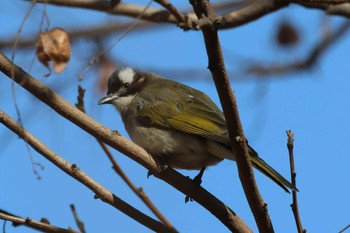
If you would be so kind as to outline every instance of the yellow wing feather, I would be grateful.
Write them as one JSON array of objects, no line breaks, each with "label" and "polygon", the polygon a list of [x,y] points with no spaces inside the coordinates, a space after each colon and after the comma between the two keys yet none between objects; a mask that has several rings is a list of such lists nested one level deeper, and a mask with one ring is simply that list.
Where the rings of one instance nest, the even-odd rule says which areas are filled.
[{"label": "yellow wing feather", "polygon": [[227,131],[226,124],[223,114],[211,100],[208,96],[201,92],[184,86],[185,85],[170,81],[173,86],[171,92],[164,89],[164,85],[169,85],[169,83],[161,83],[164,82],[169,82],[169,80],[156,80],[159,82],[152,84],[147,88],[160,91],[156,97],[142,93],[140,97],[143,101],[142,107],[140,107],[137,113],[140,118],[152,119],[148,121],[155,125],[167,128],[176,129],[187,133],[194,134],[228,145],[230,144]]}]

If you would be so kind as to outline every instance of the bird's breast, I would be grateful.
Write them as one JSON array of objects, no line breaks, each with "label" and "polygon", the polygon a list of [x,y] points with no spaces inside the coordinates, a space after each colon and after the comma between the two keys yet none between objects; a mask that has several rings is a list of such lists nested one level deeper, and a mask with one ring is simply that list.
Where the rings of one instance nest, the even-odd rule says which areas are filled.
[{"label": "bird's breast", "polygon": [[206,140],[197,136],[182,132],[177,130],[152,126],[146,126],[131,117],[126,117],[124,123],[127,131],[131,139],[137,144],[143,148],[153,156],[158,157],[156,158],[173,168],[186,169],[192,170],[193,169],[200,169],[207,166],[215,164],[223,159],[214,155],[208,150]]}]

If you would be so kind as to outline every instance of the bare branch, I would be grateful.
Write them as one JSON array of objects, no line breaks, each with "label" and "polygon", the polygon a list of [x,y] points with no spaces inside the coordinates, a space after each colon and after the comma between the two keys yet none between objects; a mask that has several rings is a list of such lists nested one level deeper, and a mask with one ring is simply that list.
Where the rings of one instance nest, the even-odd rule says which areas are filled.
[{"label": "bare branch", "polygon": [[[286,132],[288,137],[287,147],[289,152],[290,165],[291,175],[291,179],[292,183],[296,188],[296,174],[294,162],[294,150],[293,152],[294,144],[294,135],[292,131],[291,130],[287,130]],[[302,226],[301,219],[299,214],[299,210],[297,196],[297,192],[294,190],[292,190],[292,194],[293,202],[291,205],[293,212],[297,228],[298,232],[299,233],[305,233],[306,231]]]},{"label": "bare branch", "polygon": [[86,233],[85,229],[84,222],[80,220],[80,219],[75,208],[74,204],[71,204],[70,207],[74,217],[74,219],[81,233]]},{"label": "bare branch", "polygon": [[[111,162],[115,171],[129,187],[144,203],[155,215],[161,221],[170,229],[171,229],[175,232],[177,231],[174,227],[157,208],[149,198],[142,188],[137,188],[132,182],[119,165],[106,145],[100,140],[96,138],[97,141]],[[85,90],[79,86],[78,87],[78,94],[77,101],[79,101],[75,105],[79,110],[85,113],[86,113],[85,109],[84,98]]]},{"label": "bare branch", "polygon": [[260,232],[267,233],[273,232],[273,227],[269,216],[267,210],[266,204],[262,199],[256,184],[249,156],[248,148],[239,114],[238,108],[235,95],[232,90],[230,84],[226,70],[223,56],[216,25],[214,12],[209,2],[205,0],[192,0],[191,3],[199,19],[204,17],[213,22],[211,25],[202,28],[203,36],[205,41],[208,58],[208,67],[212,74],[220,99],[226,120],[229,134],[233,150],[237,153],[236,159],[240,179],[243,187],[249,204]]},{"label": "bare branch", "polygon": [[[40,221],[36,221],[29,218],[24,218],[26,219],[13,215],[12,215],[1,210],[0,211],[0,219],[1,219],[15,223],[20,225],[24,225],[39,231],[47,233],[80,233],[69,228],[67,229],[60,228]],[[2,114],[1,111],[0,114]]]},{"label": "bare branch", "polygon": [[154,0],[166,9],[175,17],[178,23],[179,27],[183,28],[184,29],[190,29],[192,28],[192,24],[191,26],[190,23],[182,13],[172,4],[167,0]]},{"label": "bare branch", "polygon": [[[141,19],[153,22],[169,23],[178,25],[187,30],[197,30],[206,24],[199,20],[193,12],[189,12],[184,14],[178,10],[167,0],[158,0],[157,2],[168,10],[164,10],[159,8],[149,8],[144,12],[144,6],[134,4],[118,3],[115,7],[111,7],[111,3],[107,1],[73,0],[37,0],[38,3],[44,3],[61,6],[81,8],[96,10],[112,14],[127,16],[135,18],[139,17]],[[291,0],[287,1],[281,0],[256,0],[250,2],[243,7],[226,14],[216,17],[216,21],[218,29],[227,29],[243,25],[284,7],[288,5],[290,2],[302,5],[306,7],[315,8],[324,10],[329,14],[333,14],[347,17],[350,18],[350,4],[348,0],[331,1],[297,0]],[[237,2],[232,2],[232,6],[236,6]],[[217,6],[220,10],[220,5]],[[227,7],[227,4],[223,4]]]},{"label": "bare branch", "polygon": [[308,8],[311,8],[323,10],[328,14],[335,15],[343,16],[347,18],[350,18],[350,1],[348,0],[289,0],[289,2],[301,5]]},{"label": "bare branch", "polygon": [[116,44],[120,42],[132,29],[138,22],[139,20],[147,10],[150,6],[153,1],[154,0],[149,0],[148,4],[145,6],[143,10],[138,17],[136,17],[133,21],[118,38],[109,46],[101,51],[89,61],[89,63],[82,73],[77,77],[79,78],[77,79],[82,80],[84,76],[92,67],[94,65],[99,61],[102,56],[103,56],[114,47],[116,46]]},{"label": "bare branch", "polygon": [[289,5],[288,1],[276,0],[256,0],[237,10],[228,13],[222,16],[217,16],[216,20],[219,25],[217,26],[221,29],[231,28],[243,25],[248,23],[268,14],[278,10]]},{"label": "bare branch", "polygon": [[[125,24],[115,23],[105,23],[96,26],[92,26],[88,28],[67,28],[67,32],[69,35],[71,41],[74,42],[79,39],[99,37],[102,35],[106,36],[115,33],[119,33],[126,30],[130,25],[129,23]],[[19,38],[17,45],[17,48],[22,49],[34,47],[37,39],[36,36],[29,38]],[[133,26],[133,32],[140,30],[160,28],[162,25],[152,23],[148,22],[140,22]],[[0,41],[0,48],[4,49],[5,48],[9,48],[13,46],[14,40],[15,39],[12,38],[4,40],[6,39]]]},{"label": "bare branch", "polygon": [[[222,16],[217,16],[216,21],[219,29],[226,29],[239,26],[250,22],[270,13],[288,5],[288,1],[278,0],[263,0],[261,1],[253,1],[249,3],[244,7]],[[193,12],[188,12],[183,14],[172,5],[169,5],[167,0],[159,0],[158,2],[168,10],[168,11],[158,8],[150,8],[145,11],[142,16],[141,19],[154,22],[158,22],[175,24],[187,30],[197,30],[205,24],[199,20]],[[75,7],[96,10],[106,12],[112,14],[128,16],[135,18],[139,16],[144,8],[145,7],[133,4],[120,3],[112,9],[109,2],[105,1],[71,0],[37,0],[37,2],[46,2],[50,4],[62,6]],[[222,3],[228,8],[231,6],[236,7],[238,2],[233,2],[229,4]],[[221,9],[221,4],[212,7],[215,8]]]},{"label": "bare branch", "polygon": [[[16,34],[15,39],[12,45],[12,50],[11,61],[13,61],[14,63],[17,47],[17,46],[20,36],[21,33],[25,23],[30,15],[35,6],[35,2],[33,1],[32,1],[30,6],[25,15],[18,29]],[[35,161],[31,152],[30,148],[26,142],[25,143],[29,158],[30,158],[33,172],[39,181],[41,179],[41,175],[37,169],[37,167],[42,169],[43,171],[44,167],[41,164]],[[19,123],[23,126],[22,118],[20,110],[17,101],[17,97],[14,85],[15,84],[14,80],[11,84],[11,91],[14,104]],[[12,74],[11,77],[13,76]]]},{"label": "bare branch", "polygon": [[178,232],[177,231],[174,227],[167,219],[157,208],[149,198],[142,188],[137,188],[128,177],[124,172],[115,159],[112,154],[104,143],[97,139],[98,142],[113,165],[113,168],[115,171],[129,187],[143,202],[161,222],[174,232]]},{"label": "bare branch", "polygon": [[346,3],[339,4],[333,5],[329,5],[327,9],[327,13],[330,14],[335,15],[344,16],[348,18],[350,18],[350,3],[348,2]]},{"label": "bare branch", "polygon": [[144,214],[132,206],[120,199],[107,189],[94,180],[86,174],[74,164],[71,164],[66,161],[60,156],[54,152],[45,145],[17,123],[17,122],[12,119],[4,112],[0,109],[0,122],[3,124],[20,137],[27,141],[28,144],[39,153],[67,174],[78,181],[85,186],[94,192],[96,197],[109,204],[128,216],[145,226],[154,231],[159,232],[169,232],[169,229],[159,222]]},{"label": "bare branch", "polygon": [[348,225],[338,232],[339,233],[341,233],[346,232],[344,231],[350,228],[350,224]]},{"label": "bare branch", "polygon": [[[118,3],[115,7],[111,8],[110,2],[106,1],[100,1],[78,0],[37,0],[38,3],[44,3],[61,6],[73,7],[89,9],[101,11],[111,14],[127,16],[134,18],[139,17],[142,12],[143,12],[145,7],[140,5],[123,3]],[[142,15],[141,19],[149,21],[156,22],[168,23],[177,24],[178,20],[170,13],[166,10],[159,8],[148,8]],[[193,14],[186,15],[193,21],[197,21]]]},{"label": "bare branch", "polygon": [[12,70],[14,73],[14,80],[20,85],[59,114],[72,122],[88,133],[121,152],[148,169],[152,174],[173,186],[177,189],[190,197],[204,207],[220,220],[229,230],[236,232],[251,232],[248,226],[244,223],[240,217],[214,196],[201,187],[198,188],[194,185],[192,180],[181,175],[181,174],[170,168],[162,171],[161,166],[158,166],[154,159],[143,149],[115,132],[113,132],[92,119],[70,104],[43,84],[32,77],[22,69],[11,62],[7,57],[0,53],[0,70],[9,78]]},{"label": "bare branch", "polygon": [[315,45],[311,50],[309,54],[304,58],[294,62],[282,65],[278,65],[264,66],[256,64],[248,67],[248,72],[256,75],[263,76],[267,76],[285,74],[291,72],[302,71],[308,69],[310,69],[315,66],[325,52],[348,32],[350,28],[350,21],[346,20],[332,33],[324,37],[317,43]]}]

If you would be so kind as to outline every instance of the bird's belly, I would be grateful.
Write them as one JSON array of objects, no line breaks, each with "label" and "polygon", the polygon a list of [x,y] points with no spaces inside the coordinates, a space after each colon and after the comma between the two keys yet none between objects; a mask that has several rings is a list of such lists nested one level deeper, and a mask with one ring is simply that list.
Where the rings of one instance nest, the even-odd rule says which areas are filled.
[{"label": "bird's belly", "polygon": [[142,147],[153,156],[157,157],[160,161],[173,168],[186,169],[200,169],[207,166],[216,164],[223,159],[215,156],[208,151],[206,140],[194,135],[192,135],[179,131],[164,129],[160,129],[153,127],[140,127],[140,126],[133,129],[126,128],[132,140],[137,144]]}]

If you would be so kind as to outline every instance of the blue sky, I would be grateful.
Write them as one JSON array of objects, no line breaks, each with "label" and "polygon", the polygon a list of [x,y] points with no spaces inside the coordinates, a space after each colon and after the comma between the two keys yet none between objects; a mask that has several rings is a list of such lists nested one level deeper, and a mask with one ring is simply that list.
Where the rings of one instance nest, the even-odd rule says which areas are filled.
[{"label": "blue sky", "polygon": [[[219,32],[227,67],[231,71],[232,87],[236,94],[242,122],[249,142],[270,165],[289,179],[289,165],[285,131],[290,128],[295,134],[295,156],[300,214],[305,228],[310,232],[337,232],[350,223],[349,214],[350,204],[348,200],[350,189],[348,184],[350,158],[347,145],[350,131],[350,105],[348,51],[350,41],[346,35],[329,50],[314,69],[304,72],[255,80],[248,76],[249,81],[235,81],[235,77],[244,78],[243,69],[253,61],[281,63],[307,54],[311,46],[318,41],[324,16],[322,11],[310,10],[292,6],[245,26]],[[39,182],[33,173],[25,144],[4,127],[0,125],[0,178],[0,186],[4,191],[0,192],[0,208],[22,216],[37,219],[45,216],[55,225],[62,227],[75,226],[69,207],[71,203],[75,204],[80,217],[84,221],[88,232],[104,232],[118,230],[122,232],[151,232],[143,226],[98,200],[93,200],[93,193],[69,177],[32,150],[35,160],[44,165],[46,170],[40,171],[42,178]],[[164,28],[141,33],[130,33],[110,51],[110,56],[142,70],[157,71],[167,78],[167,71],[179,70],[186,76],[186,70],[193,69],[204,77],[177,77],[180,81],[205,92],[219,105],[217,94],[207,68],[207,59],[201,32],[184,32],[173,25]],[[151,215],[147,209],[113,172],[110,164],[94,139],[71,123],[56,114],[21,88],[16,85],[19,106],[25,127],[56,152],[71,163],[75,163],[92,177],[124,200]],[[116,151],[112,151],[115,157],[135,184],[143,188],[156,205],[180,232],[227,232],[226,228],[214,217],[195,202],[184,204],[184,195],[155,177],[146,178],[147,170]],[[76,86],[80,84],[87,89],[85,102],[88,113],[95,119],[127,136],[119,116],[111,106],[97,106],[97,101],[102,95],[96,91],[97,72],[92,69],[81,83],[76,76],[83,71],[87,62],[95,52],[89,41],[83,41],[73,47],[72,58],[65,71],[60,75],[54,75],[47,80],[43,77],[48,71],[36,60],[30,73],[55,90],[73,104],[76,102]],[[229,206],[256,232],[254,220],[243,193],[237,173],[236,164],[230,161],[224,161],[218,165],[209,168],[204,177],[203,187],[215,195]],[[276,232],[296,232],[293,216],[290,208],[291,196],[256,171],[257,182],[263,197],[267,203]],[[94,24],[115,22],[124,19],[97,12],[48,6],[47,11],[50,21],[50,27],[89,27]],[[273,42],[273,35],[278,21],[288,17],[298,28],[301,34],[301,44],[294,50],[280,51]],[[5,1],[3,5],[0,18],[8,23],[1,26],[0,39],[9,38],[16,32],[29,4],[21,1]],[[16,119],[9,79],[0,74],[0,108]],[[37,7],[25,25],[22,33],[23,37],[37,33],[42,7]],[[16,53],[16,62],[28,71],[34,50]],[[330,17],[330,25],[336,28],[343,20],[338,17]],[[23,229],[14,229],[8,225],[7,232],[23,232]],[[185,175],[194,176],[197,172],[181,171]],[[108,38],[107,43],[112,43],[119,35]],[[8,57],[12,51],[3,50]]]}]

